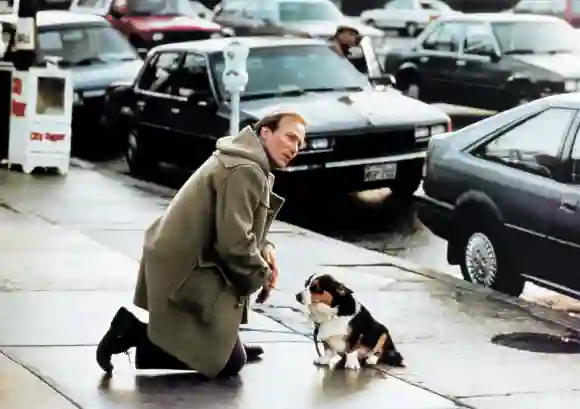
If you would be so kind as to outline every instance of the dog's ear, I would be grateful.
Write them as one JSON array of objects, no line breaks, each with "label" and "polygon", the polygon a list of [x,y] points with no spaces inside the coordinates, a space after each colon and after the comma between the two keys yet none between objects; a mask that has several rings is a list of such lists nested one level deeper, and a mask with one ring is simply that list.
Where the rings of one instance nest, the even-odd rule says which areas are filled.
[{"label": "dog's ear", "polygon": [[334,299],[337,309],[338,307],[337,314],[339,316],[350,316],[356,314],[356,301],[351,290],[343,286],[339,293],[337,290],[338,296]]}]

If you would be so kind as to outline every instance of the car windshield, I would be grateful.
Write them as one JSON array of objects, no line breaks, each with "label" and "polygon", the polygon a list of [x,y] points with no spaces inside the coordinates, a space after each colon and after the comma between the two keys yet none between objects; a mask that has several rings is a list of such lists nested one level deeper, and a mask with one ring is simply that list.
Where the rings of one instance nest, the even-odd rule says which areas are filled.
[{"label": "car windshield", "polygon": [[284,1],[279,3],[279,20],[282,22],[317,21],[342,21],[344,17],[340,10],[331,1]]},{"label": "car windshield", "polygon": [[567,23],[562,21],[537,22],[528,21],[524,22],[510,22],[492,23],[493,29],[497,37],[502,52],[506,54],[532,54],[563,53],[580,52],[578,32]]},{"label": "car windshield", "polygon": [[116,30],[109,26],[88,26],[71,28],[61,27],[42,30],[38,36],[40,58],[55,58],[63,65],[73,66],[78,65],[88,65],[118,61],[129,61],[139,59],[138,55],[126,39]]},{"label": "car windshield", "polygon": [[[359,90],[370,86],[367,77],[360,73],[346,59],[342,58],[325,45],[298,45],[294,46],[254,48],[249,51],[247,66],[249,80],[245,90],[241,95],[241,99],[255,99],[265,97],[289,95],[299,95],[303,93],[316,91],[321,92],[339,90]],[[226,95],[222,80],[224,65],[223,53],[214,53],[210,58],[213,73],[221,95]]]}]

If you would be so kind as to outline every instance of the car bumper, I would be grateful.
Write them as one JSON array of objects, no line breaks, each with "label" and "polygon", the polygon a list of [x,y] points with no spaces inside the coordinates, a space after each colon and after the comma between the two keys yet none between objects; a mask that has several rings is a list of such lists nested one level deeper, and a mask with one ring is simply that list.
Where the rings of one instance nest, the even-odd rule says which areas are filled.
[{"label": "car bumper", "polygon": [[[309,187],[319,185],[327,189],[352,190],[372,189],[378,187],[386,187],[403,175],[421,168],[424,162],[425,152],[413,152],[403,154],[391,155],[383,157],[345,160],[341,161],[330,161],[323,164],[289,166],[277,172],[277,178],[293,184],[298,183]],[[372,181],[365,181],[365,170],[368,166],[397,163],[396,178],[384,179]]]},{"label": "car bumper", "polygon": [[453,206],[430,197],[424,194],[419,194],[417,204],[418,208],[417,213],[419,219],[433,234],[447,241],[450,237],[453,214]]}]

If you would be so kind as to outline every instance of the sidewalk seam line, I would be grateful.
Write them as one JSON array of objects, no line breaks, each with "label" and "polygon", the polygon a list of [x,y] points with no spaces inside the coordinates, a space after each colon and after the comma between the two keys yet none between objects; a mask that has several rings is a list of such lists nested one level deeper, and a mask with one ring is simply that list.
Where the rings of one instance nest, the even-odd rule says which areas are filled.
[{"label": "sidewalk seam line", "polygon": [[0,353],[8,359],[15,364],[20,366],[46,385],[54,392],[55,392],[71,404],[79,409],[83,409],[81,405],[73,399],[66,395],[53,384],[43,377],[38,371],[27,365],[21,362],[4,351],[0,351]]}]

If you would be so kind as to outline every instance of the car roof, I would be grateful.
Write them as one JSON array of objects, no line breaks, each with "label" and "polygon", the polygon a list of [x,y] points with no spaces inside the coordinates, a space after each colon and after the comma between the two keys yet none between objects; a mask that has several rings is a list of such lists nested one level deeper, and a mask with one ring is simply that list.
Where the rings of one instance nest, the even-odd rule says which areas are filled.
[{"label": "car roof", "polygon": [[580,92],[573,92],[569,93],[566,93],[554,95],[548,97],[543,100],[550,103],[550,105],[554,105],[572,108],[580,109]]},{"label": "car roof", "polygon": [[[63,25],[83,23],[97,23],[107,21],[102,17],[97,15],[84,13],[79,13],[62,10],[42,10],[37,12],[37,23],[39,27],[59,26]],[[17,19],[17,14],[0,14],[0,21],[7,22],[15,24]]]},{"label": "car roof", "polygon": [[498,12],[500,13],[467,13],[455,15],[441,16],[438,20],[450,21],[448,20],[457,21],[468,21],[491,22],[563,22],[563,20],[555,16],[530,14],[506,13]]},{"label": "car roof", "polygon": [[255,36],[253,37],[238,37],[230,38],[226,37],[184,42],[166,44],[155,47],[150,51],[194,51],[204,53],[222,52],[232,39],[238,40],[250,48],[263,48],[300,45],[325,45],[325,41],[317,39],[310,39],[298,37],[279,37]]}]

